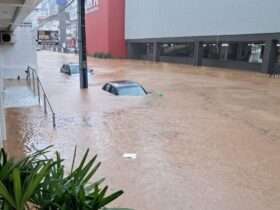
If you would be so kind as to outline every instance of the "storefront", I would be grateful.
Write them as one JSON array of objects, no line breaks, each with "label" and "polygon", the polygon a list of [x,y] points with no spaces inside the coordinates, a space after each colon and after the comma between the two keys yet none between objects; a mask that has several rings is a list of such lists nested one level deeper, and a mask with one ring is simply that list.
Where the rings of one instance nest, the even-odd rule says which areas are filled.
[{"label": "storefront", "polygon": [[[277,56],[279,52],[280,28],[278,21],[280,6],[280,2],[275,0],[273,4],[265,1],[255,0],[256,4],[241,0],[224,1],[216,0],[212,1],[198,0],[178,0],[174,1],[166,0],[148,0],[134,1],[116,0],[112,1],[108,0],[87,0],[86,30],[87,34],[87,50],[90,55],[103,54],[114,57],[138,59],[189,64],[242,69],[269,73],[279,69],[279,62]],[[268,15],[264,16],[259,15],[259,10]]]},{"label": "storefront", "polygon": [[[276,1],[270,2],[255,0],[255,4],[241,0],[224,1],[216,0],[212,1],[196,0],[178,0],[174,1],[166,0],[144,0],[140,1],[126,1],[126,39],[128,46],[128,58],[143,59],[158,61],[184,63],[198,65],[243,69],[269,73],[279,69],[279,62],[277,58],[277,52],[279,55],[280,26],[278,21],[280,6],[280,2]],[[260,15],[259,11],[266,15]]]}]

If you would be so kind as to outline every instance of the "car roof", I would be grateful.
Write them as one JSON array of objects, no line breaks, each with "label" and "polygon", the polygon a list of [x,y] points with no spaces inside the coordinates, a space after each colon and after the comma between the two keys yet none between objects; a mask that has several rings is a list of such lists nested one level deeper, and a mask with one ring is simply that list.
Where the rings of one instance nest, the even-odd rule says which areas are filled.
[{"label": "car roof", "polygon": [[69,63],[64,65],[75,66],[79,66],[79,64],[77,63]]},{"label": "car roof", "polygon": [[112,81],[107,83],[107,84],[111,84],[113,86],[117,88],[123,87],[127,87],[142,86],[138,83],[133,81],[127,80],[120,80],[118,81]]},{"label": "car roof", "polygon": [[[71,67],[72,66],[79,66],[79,63],[65,63],[67,64],[63,64],[67,66],[67,65]],[[88,70],[90,68],[88,65]]]}]

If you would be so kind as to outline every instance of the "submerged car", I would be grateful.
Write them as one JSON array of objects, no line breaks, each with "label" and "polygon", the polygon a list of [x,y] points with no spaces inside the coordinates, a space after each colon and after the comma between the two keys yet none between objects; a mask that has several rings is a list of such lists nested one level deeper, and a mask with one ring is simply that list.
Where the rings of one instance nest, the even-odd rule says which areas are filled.
[{"label": "submerged car", "polygon": [[109,82],[104,85],[102,89],[105,91],[117,96],[143,96],[148,94],[148,93],[143,87],[143,86],[138,83],[133,81],[123,80],[121,81],[115,81]]},{"label": "submerged car", "polygon": [[[65,64],[61,67],[60,72],[70,75],[75,74],[79,74],[80,70],[79,68],[79,64],[71,63],[69,64]],[[88,72],[92,74],[93,72],[93,70],[92,69],[88,69]]]}]

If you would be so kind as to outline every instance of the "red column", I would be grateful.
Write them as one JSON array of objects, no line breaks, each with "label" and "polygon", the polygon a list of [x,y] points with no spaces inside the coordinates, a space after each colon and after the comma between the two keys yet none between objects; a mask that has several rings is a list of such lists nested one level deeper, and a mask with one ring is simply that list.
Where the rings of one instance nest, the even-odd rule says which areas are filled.
[{"label": "red column", "polygon": [[96,53],[110,53],[114,57],[126,57],[127,53],[125,41],[125,0],[90,0],[90,1],[86,18],[87,47],[88,54],[93,55]]}]

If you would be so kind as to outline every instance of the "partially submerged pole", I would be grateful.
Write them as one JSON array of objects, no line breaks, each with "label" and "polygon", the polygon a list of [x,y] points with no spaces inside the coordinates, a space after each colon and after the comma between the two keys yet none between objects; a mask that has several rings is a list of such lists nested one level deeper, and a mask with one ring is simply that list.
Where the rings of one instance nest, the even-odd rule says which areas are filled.
[{"label": "partially submerged pole", "polygon": [[87,61],[86,42],[85,20],[85,0],[78,0],[78,33],[79,53],[79,57],[80,77],[80,88],[83,89],[87,89],[88,87],[88,78]]}]

